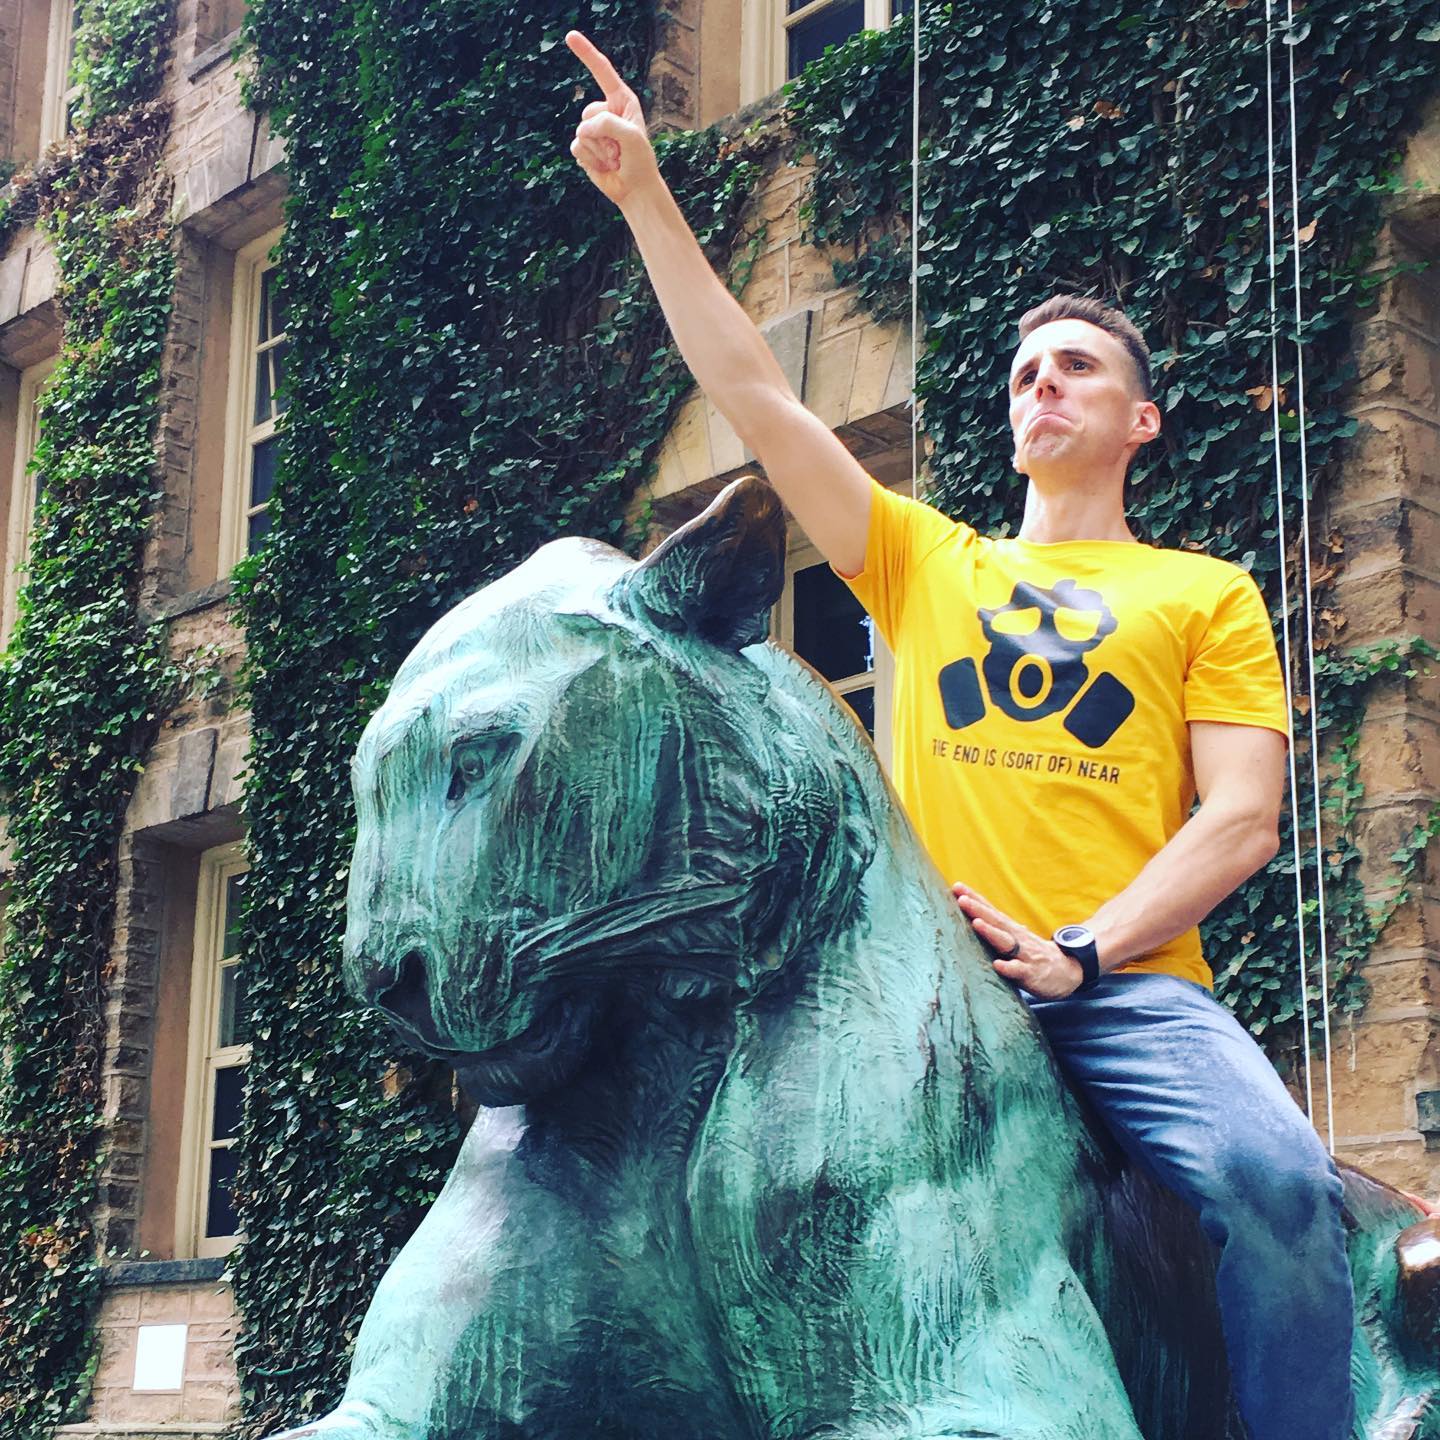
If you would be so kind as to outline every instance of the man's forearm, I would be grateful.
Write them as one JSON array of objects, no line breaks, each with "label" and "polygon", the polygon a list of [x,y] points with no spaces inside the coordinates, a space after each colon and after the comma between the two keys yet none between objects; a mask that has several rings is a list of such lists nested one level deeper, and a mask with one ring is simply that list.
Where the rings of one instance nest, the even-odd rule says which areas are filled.
[{"label": "man's forearm", "polygon": [[662,183],[649,185],[621,207],[683,358],[703,391],[744,439],[754,418],[753,407],[764,394],[793,399],[793,393],[777,361],[752,321],[713,271],[668,188]]},{"label": "man's forearm", "polygon": [[1086,922],[1095,934],[1101,969],[1108,971],[1149,953],[1192,927],[1272,857],[1277,847],[1273,831],[1257,824],[1253,815],[1202,805],[1124,890],[1100,907]]}]

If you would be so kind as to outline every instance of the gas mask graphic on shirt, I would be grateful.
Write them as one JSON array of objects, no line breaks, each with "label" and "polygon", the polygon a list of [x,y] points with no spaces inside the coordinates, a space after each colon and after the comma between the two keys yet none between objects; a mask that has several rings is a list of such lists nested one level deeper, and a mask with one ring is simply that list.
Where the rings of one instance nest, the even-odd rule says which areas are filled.
[{"label": "gas mask graphic on shirt", "polygon": [[[1134,696],[1123,684],[1104,671],[1093,679],[1084,657],[1117,629],[1118,621],[1097,591],[1082,588],[1070,578],[1049,589],[1017,581],[1007,605],[977,612],[990,647],[981,665],[989,700],[1011,719],[1030,723],[1065,711],[1081,696],[1063,722],[1065,729],[1092,749],[1106,743],[1133,710]],[[947,719],[953,729],[963,729],[987,713],[973,658],[966,657],[945,667],[938,676]]]}]

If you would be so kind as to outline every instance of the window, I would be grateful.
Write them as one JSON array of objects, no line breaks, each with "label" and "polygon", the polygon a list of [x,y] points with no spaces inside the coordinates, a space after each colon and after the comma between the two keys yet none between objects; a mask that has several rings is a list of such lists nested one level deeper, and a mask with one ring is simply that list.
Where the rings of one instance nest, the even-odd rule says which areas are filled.
[{"label": "window", "polygon": [[227,467],[223,501],[220,574],[227,573],[240,558],[259,549],[269,526],[269,508],[277,457],[277,427],[287,405],[280,393],[286,350],[285,321],[279,298],[276,267],[269,255],[282,233],[276,229],[243,249],[236,256],[232,318],[231,378],[227,440]]},{"label": "window", "polygon": [[74,127],[74,116],[81,97],[80,88],[71,81],[75,52],[76,33],[75,20],[76,0],[52,0],[50,33],[47,51],[46,83],[42,104],[40,148],[42,154],[53,144],[67,136]]},{"label": "window", "polygon": [[242,26],[245,10],[244,0],[198,0],[196,22],[196,50],[200,51],[229,38]]},{"label": "window", "polygon": [[813,549],[807,545],[792,554],[787,564],[787,578],[776,616],[775,639],[814,667],[854,711],[876,743],[878,753],[887,769],[890,761],[890,699],[893,686],[893,667],[889,653],[857,599]]},{"label": "window", "polygon": [[863,28],[883,28],[897,15],[909,13],[913,0],[742,0],[742,104],[758,99],[800,74],[809,62],[819,57],[828,46],[839,44]]},{"label": "window", "polygon": [[225,1255],[237,1240],[238,1226],[230,1197],[237,1163],[234,1146],[240,1125],[244,1071],[249,1055],[244,976],[238,955],[238,918],[245,863],[239,843],[210,850],[201,856],[191,988],[189,1057],[177,1217],[177,1255],[203,1257]]},{"label": "window", "polygon": [[20,378],[15,450],[11,487],[9,521],[5,553],[3,597],[0,601],[0,644],[7,640],[16,618],[18,594],[23,584],[30,539],[43,479],[31,466],[39,436],[42,397],[56,363],[56,356],[23,371]]}]

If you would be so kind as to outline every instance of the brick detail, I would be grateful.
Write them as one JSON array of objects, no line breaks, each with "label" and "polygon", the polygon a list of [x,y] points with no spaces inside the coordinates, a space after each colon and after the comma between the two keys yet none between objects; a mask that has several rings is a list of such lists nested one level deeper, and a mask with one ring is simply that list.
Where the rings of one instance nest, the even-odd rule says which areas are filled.
[{"label": "brick detail", "polygon": [[144,1159],[156,979],[159,963],[163,909],[162,868],[143,838],[128,834],[122,839],[119,854],[120,881],[104,1012],[105,1037],[101,1068],[103,1147],[94,1232],[98,1253],[133,1253],[140,1210],[140,1180]]},{"label": "brick detail", "polygon": [[700,0],[661,0],[656,9],[656,48],[647,79],[652,95],[647,117],[651,130],[692,129],[700,125],[701,94],[700,87],[700,41],[701,11]]},{"label": "brick detail", "polygon": [[[108,1427],[212,1425],[238,1418],[238,1386],[232,1354],[237,1318],[228,1287],[216,1281],[107,1291],[99,1315],[100,1357],[88,1419],[104,1436]],[[182,1388],[176,1392],[137,1392],[132,1389],[137,1332],[141,1324],[188,1324]]]}]

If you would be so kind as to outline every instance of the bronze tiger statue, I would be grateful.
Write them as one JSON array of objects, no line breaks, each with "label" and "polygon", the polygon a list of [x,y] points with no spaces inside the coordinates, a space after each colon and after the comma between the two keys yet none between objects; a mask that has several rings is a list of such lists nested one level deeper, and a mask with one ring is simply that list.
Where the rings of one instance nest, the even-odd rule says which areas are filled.
[{"label": "bronze tiger statue", "polygon": [[[441,1196],[382,1280],[364,1322],[341,1406],[289,1435],[348,1440],[940,1440],[1239,1440],[1213,1296],[1213,1252],[1190,1212],[1135,1171],[1084,1121],[1026,1008],[993,968],[902,813],[854,716],[807,667],[766,641],[766,617],[784,582],[784,518],[768,486],[745,479],[640,563],[594,541],[558,540],[442,617],[408,657],[364,735],[353,767],[358,820],[344,957],[349,988],[383,1010],[409,1043],[452,1064],[481,1109]],[[1373,1440],[1440,1438],[1440,1223],[1416,1203],[1350,1170],[1358,1435]]]}]

